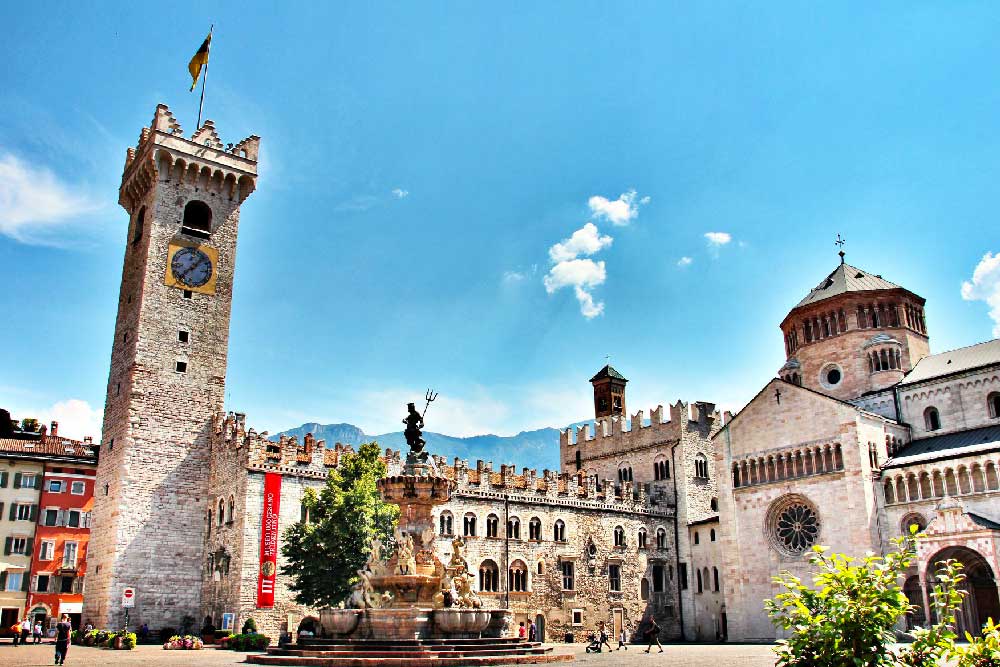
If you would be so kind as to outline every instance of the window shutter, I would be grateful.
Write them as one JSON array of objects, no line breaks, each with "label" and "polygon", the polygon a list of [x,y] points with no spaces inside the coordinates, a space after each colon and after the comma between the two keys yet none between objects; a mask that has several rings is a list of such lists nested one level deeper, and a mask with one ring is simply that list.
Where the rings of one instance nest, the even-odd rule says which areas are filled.
[{"label": "window shutter", "polygon": [[57,510],[57,514],[56,525],[61,527],[66,526],[67,521],[66,520],[66,510]]},{"label": "window shutter", "polygon": [[33,522],[37,521],[38,506],[36,503],[35,505],[31,505],[29,519]]},{"label": "window shutter", "polygon": [[33,543],[35,541],[31,538],[27,539],[26,549],[24,553],[25,556],[31,556],[33,549]]},{"label": "window shutter", "polygon": [[17,505],[16,503],[11,503],[10,507],[9,518],[12,521],[16,519]]},{"label": "window shutter", "polygon": [[31,579],[31,590],[38,592],[38,575],[34,575]]},{"label": "window shutter", "polygon": [[22,476],[20,472],[16,473],[15,472],[13,487],[15,489],[17,489],[21,487],[21,480]]},{"label": "window shutter", "polygon": [[27,576],[27,573],[22,573],[22,583],[21,587],[22,591],[27,592],[29,591],[30,580],[31,580],[30,576]]},{"label": "window shutter", "polygon": [[0,488],[6,488],[8,484],[9,473],[5,471],[0,473]]},{"label": "window shutter", "polygon": [[11,554],[13,538],[9,536],[5,538],[4,555],[9,555]]},{"label": "window shutter", "polygon": [[42,474],[36,474],[33,479],[34,479],[34,484],[33,488],[37,490],[42,488]]},{"label": "window shutter", "polygon": [[2,571],[4,572],[0,572],[0,591],[6,590],[7,571]]},{"label": "window shutter", "polygon": [[4,506],[4,504],[1,500],[0,502],[0,517],[2,517]]}]

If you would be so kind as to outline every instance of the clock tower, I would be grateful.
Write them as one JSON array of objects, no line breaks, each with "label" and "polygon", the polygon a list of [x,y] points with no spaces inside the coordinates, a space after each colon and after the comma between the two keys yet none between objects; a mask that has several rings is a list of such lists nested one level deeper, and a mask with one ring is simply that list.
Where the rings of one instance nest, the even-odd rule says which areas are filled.
[{"label": "clock tower", "polygon": [[107,392],[89,548],[84,617],[99,627],[120,627],[122,619],[121,596],[125,586],[137,589],[129,624],[152,627],[176,626],[184,615],[198,616],[204,560],[201,550],[208,498],[209,446],[214,416],[223,411],[231,305],[240,207],[256,186],[259,136],[224,146],[209,119],[188,138],[166,105],[158,105],[150,127],[143,128],[136,148],[128,148],[118,201],[129,215],[129,220]]}]

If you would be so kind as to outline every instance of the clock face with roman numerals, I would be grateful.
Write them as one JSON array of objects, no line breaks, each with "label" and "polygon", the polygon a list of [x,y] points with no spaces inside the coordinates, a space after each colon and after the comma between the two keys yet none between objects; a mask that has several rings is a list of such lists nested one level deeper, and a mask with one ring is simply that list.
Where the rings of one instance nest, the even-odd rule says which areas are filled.
[{"label": "clock face with roman numerals", "polygon": [[200,287],[206,284],[212,276],[212,261],[206,253],[196,247],[185,247],[178,250],[173,256],[170,267],[174,278],[179,282],[189,287]]}]

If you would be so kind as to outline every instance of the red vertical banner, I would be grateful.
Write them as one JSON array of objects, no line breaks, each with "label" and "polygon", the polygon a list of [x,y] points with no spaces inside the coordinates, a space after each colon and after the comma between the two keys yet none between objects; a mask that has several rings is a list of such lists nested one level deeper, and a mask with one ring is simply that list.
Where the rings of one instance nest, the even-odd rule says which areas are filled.
[{"label": "red vertical banner", "polygon": [[279,532],[279,517],[281,486],[281,475],[276,473],[265,473],[261,527],[260,556],[260,564],[257,594],[257,608],[274,606],[277,552]]}]

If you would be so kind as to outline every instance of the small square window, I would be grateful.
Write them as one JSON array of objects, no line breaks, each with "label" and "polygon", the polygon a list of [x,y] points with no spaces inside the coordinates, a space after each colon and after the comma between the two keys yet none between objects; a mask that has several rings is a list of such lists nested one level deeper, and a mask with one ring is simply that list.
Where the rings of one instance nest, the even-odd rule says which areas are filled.
[{"label": "small square window", "polygon": [[189,331],[179,330],[178,333],[178,341],[181,343],[189,343]]},{"label": "small square window", "polygon": [[48,492],[53,493],[61,493],[63,490],[63,482],[59,480],[50,480],[48,484]]},{"label": "small square window", "polygon": [[175,367],[176,372],[181,373],[186,373],[187,369],[187,362],[181,361],[177,361]]},{"label": "small square window", "polygon": [[71,495],[84,495],[85,491],[85,483],[82,481],[73,481],[71,485]]},{"label": "small square window", "polygon": [[191,290],[184,290],[183,293],[183,298],[188,299],[192,299],[193,293]]},{"label": "small square window", "polygon": [[572,625],[577,626],[583,625],[583,609],[572,609]]}]

